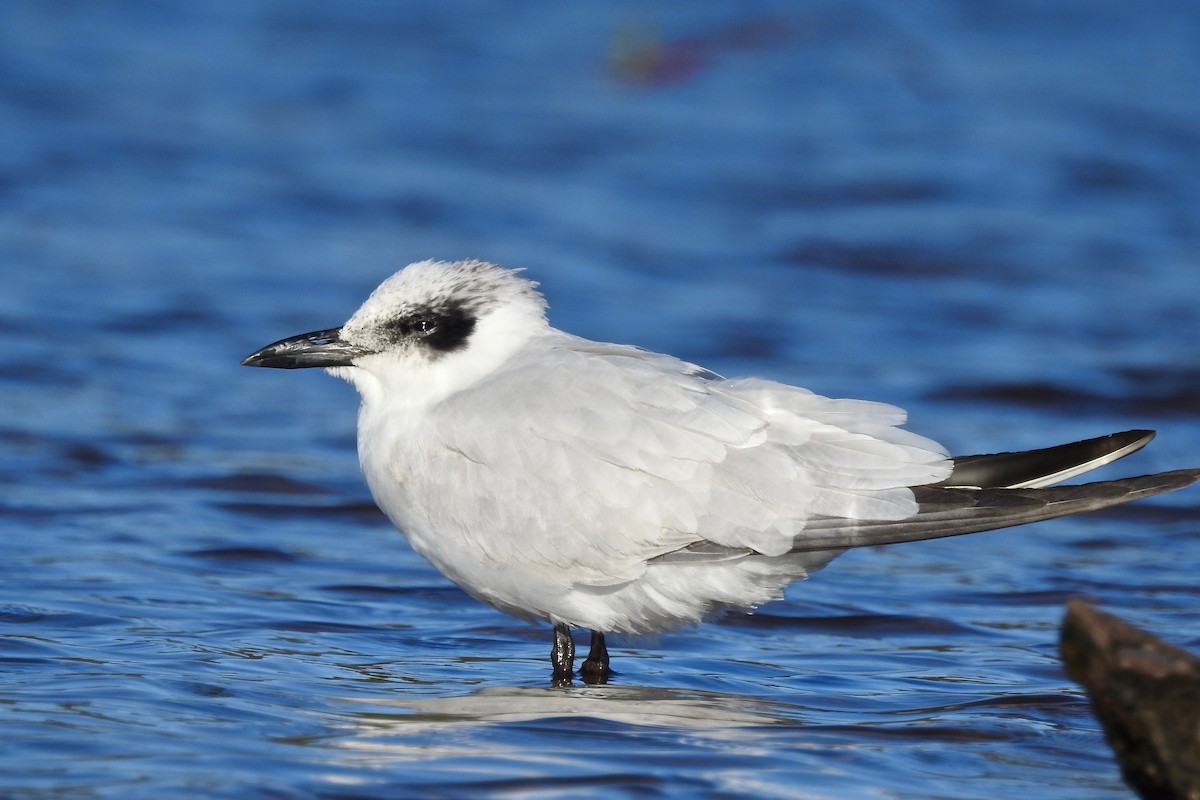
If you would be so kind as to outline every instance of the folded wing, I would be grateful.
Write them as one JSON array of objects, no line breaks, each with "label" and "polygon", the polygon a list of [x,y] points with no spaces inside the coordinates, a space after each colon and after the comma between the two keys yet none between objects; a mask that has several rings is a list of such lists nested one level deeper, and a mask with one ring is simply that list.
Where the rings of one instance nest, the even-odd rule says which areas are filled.
[{"label": "folded wing", "polygon": [[1025,524],[1099,509],[1183,488],[1200,480],[1200,469],[1189,469],[1151,475],[1078,485],[1027,489],[976,489],[928,486],[913,489],[921,511],[909,520],[876,522],[826,518],[811,521],[802,537],[797,538],[792,552],[802,552],[890,544],[960,535]]}]

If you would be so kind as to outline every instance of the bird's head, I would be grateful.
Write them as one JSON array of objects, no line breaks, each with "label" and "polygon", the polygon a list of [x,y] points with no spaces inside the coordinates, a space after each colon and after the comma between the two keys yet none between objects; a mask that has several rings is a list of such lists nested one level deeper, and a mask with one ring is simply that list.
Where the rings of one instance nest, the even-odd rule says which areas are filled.
[{"label": "bird's head", "polygon": [[545,302],[535,283],[513,270],[476,260],[452,262],[424,261],[409,265],[383,282],[343,326],[288,337],[260,349],[243,360],[242,365],[288,369],[321,367],[352,382],[361,390],[398,381],[454,386],[467,384],[496,368],[523,344],[546,328]]}]

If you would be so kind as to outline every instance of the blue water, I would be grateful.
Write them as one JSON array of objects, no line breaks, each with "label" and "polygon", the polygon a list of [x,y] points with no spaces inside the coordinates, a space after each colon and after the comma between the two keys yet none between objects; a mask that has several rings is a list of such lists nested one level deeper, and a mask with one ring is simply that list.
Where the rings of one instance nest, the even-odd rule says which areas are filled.
[{"label": "blue water", "polygon": [[263,798],[504,797],[1129,798],[1082,693],[1059,669],[1056,632],[1067,598],[1082,595],[1189,648],[1200,648],[1200,493],[1194,490],[1106,513],[999,533],[848,554],[762,611],[647,640],[614,641],[615,678],[609,687],[548,688],[548,634],[473,602],[412,553],[371,504],[355,463],[353,390],[323,375],[241,369],[240,357],[281,336],[340,324],[376,283],[410,260],[474,256],[528,269],[549,295],[554,323],[579,334],[671,352],[729,375],[751,373],[910,408],[912,427],[963,453],[1037,446],[1133,427],[1158,428],[1159,440],[1110,475],[1200,466],[1200,6],[1194,4],[885,2],[598,4],[219,1],[188,4],[11,0],[0,5],[0,527],[0,797]]}]

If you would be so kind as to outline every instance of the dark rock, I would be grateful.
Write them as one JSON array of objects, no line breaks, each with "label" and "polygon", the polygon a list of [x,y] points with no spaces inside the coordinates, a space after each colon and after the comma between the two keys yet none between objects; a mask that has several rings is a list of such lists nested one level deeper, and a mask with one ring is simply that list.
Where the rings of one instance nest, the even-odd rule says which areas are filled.
[{"label": "dark rock", "polygon": [[1086,688],[1094,712],[1102,725],[1127,783],[1145,800],[1200,800],[1200,658],[1165,642],[1119,618],[1099,611],[1081,600],[1071,600],[1062,626],[1060,650],[1067,673]]}]

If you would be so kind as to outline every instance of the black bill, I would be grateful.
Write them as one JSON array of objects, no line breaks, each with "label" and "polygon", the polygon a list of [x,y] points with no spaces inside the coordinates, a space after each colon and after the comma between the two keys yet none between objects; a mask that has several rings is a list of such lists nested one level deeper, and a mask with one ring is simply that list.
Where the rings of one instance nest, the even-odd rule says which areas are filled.
[{"label": "black bill", "polygon": [[302,334],[283,339],[260,349],[243,360],[241,365],[248,366],[288,369],[346,366],[351,365],[355,358],[371,353],[368,349],[342,340],[340,328],[336,328]]}]

